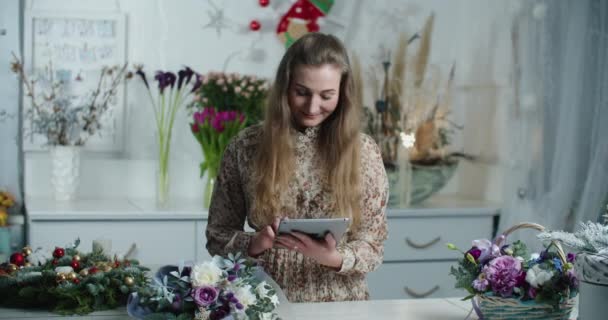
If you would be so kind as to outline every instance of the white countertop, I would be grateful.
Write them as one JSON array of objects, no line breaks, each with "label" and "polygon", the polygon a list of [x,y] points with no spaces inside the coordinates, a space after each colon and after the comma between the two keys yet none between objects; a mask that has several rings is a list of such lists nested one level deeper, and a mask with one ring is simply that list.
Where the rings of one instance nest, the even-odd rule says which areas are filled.
[{"label": "white countertop", "polygon": [[[399,300],[383,300],[348,302],[320,303],[301,303],[280,305],[278,312],[283,320],[306,320],[310,319],[321,320],[340,320],[347,319],[352,320],[385,319],[448,320],[463,320],[470,311],[470,303],[460,301],[456,298],[446,299]],[[62,316],[42,311],[30,311],[0,308],[0,319],[28,319],[32,320],[53,319],[63,318]],[[120,309],[95,312],[85,316],[68,317],[73,319],[84,320],[110,320],[129,319],[125,309]]]},{"label": "white countertop", "polygon": [[[79,199],[72,201],[56,201],[51,198],[28,197],[25,203],[30,221],[66,220],[177,220],[202,220],[207,218],[207,210],[200,199],[174,198],[166,208],[158,208],[154,199],[126,198]],[[450,216],[492,216],[498,214],[499,205],[477,200],[471,200],[453,196],[436,196],[419,205],[406,208],[388,208],[388,216],[394,218],[437,217]]]}]

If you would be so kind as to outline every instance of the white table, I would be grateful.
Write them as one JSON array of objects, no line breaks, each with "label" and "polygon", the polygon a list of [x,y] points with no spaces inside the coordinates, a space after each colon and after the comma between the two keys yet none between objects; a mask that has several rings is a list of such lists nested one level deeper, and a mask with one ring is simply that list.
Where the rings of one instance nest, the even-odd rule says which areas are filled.
[{"label": "white table", "polygon": [[[470,311],[469,302],[462,302],[455,298],[444,299],[396,300],[383,300],[348,302],[322,303],[302,303],[281,305],[278,311],[280,316],[285,320],[315,319],[322,320],[338,320],[347,319],[351,320],[366,319],[413,319],[422,320],[426,319],[439,320],[463,320]],[[0,319],[26,319],[35,320],[63,318],[62,316],[42,311],[29,311],[14,309],[6,309],[0,308]],[[95,312],[85,316],[65,317],[80,320],[108,320],[129,319],[126,313],[126,308],[99,312]]]}]

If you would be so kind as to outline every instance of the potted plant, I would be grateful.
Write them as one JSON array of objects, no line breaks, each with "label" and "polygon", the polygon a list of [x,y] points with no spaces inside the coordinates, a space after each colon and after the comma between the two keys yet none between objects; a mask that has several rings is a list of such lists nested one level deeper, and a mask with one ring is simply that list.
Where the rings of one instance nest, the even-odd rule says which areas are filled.
[{"label": "potted plant", "polygon": [[11,70],[18,75],[22,82],[29,107],[24,111],[24,117],[31,125],[25,133],[26,136],[40,135],[46,138],[46,143],[50,148],[50,152],[52,164],[51,183],[54,188],[56,200],[70,200],[74,198],[79,181],[80,151],[89,138],[97,134],[102,127],[103,118],[112,108],[117,98],[118,88],[122,81],[131,77],[131,73],[126,71],[127,63],[122,66],[103,67],[100,71],[95,87],[82,95],[72,93],[70,87],[73,82],[85,81],[79,76],[68,81],[61,78],[50,62],[41,70],[37,70],[31,74],[27,73],[21,61],[13,54],[14,60],[11,64]]},{"label": "potted plant", "polygon": [[604,217],[604,224],[589,221],[580,223],[579,230],[573,233],[561,231],[550,231],[544,232],[538,235],[541,240],[552,241],[560,241],[565,245],[578,251],[576,258],[576,269],[581,283],[580,288],[579,311],[580,319],[605,319],[605,304],[608,299],[608,213]]}]

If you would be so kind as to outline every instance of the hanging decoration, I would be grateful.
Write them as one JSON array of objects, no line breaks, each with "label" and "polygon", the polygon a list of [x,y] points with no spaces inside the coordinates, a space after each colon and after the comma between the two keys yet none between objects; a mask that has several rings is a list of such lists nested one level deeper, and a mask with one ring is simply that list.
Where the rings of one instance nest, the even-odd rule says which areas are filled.
[{"label": "hanging decoration", "polygon": [[281,18],[277,27],[276,32],[282,42],[288,47],[299,38],[307,33],[319,31],[319,19],[324,18],[329,12],[334,3],[334,0],[297,0]]}]

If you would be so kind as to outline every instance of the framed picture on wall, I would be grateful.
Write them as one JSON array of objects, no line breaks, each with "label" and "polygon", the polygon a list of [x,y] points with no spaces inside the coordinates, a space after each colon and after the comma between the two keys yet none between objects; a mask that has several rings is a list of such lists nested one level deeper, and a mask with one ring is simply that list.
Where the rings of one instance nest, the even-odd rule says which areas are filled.
[{"label": "framed picture on wall", "polygon": [[[24,41],[24,62],[26,70],[33,73],[42,72],[52,66],[54,78],[62,81],[63,87],[73,96],[84,95],[97,87],[102,67],[121,66],[126,63],[126,33],[125,14],[109,12],[96,13],[52,12],[30,10],[25,12]],[[115,99],[111,99],[109,108],[100,119],[101,127],[94,136],[89,137],[84,147],[88,151],[121,152],[124,144],[125,86],[120,84]],[[31,124],[24,116],[23,131],[23,144],[26,151],[44,150],[46,138],[40,135],[31,134]],[[31,107],[29,99],[24,99],[24,111]]]}]

